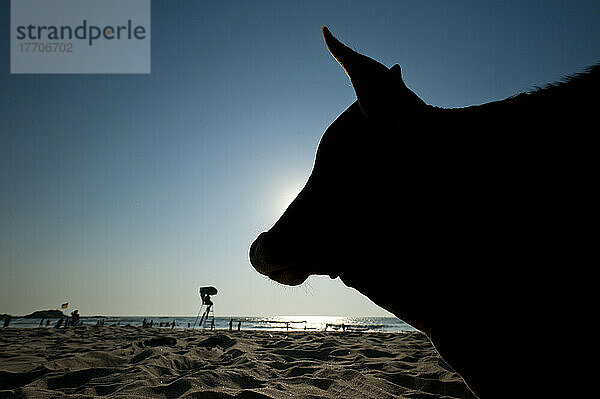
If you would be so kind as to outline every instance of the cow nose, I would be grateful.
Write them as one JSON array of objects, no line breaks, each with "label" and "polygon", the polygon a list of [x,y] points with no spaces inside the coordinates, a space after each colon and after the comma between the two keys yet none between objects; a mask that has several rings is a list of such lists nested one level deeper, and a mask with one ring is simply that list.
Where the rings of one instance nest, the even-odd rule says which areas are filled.
[{"label": "cow nose", "polygon": [[257,248],[262,238],[266,233],[267,232],[263,232],[257,237],[251,245],[250,249],[249,256],[251,260],[255,257]]}]

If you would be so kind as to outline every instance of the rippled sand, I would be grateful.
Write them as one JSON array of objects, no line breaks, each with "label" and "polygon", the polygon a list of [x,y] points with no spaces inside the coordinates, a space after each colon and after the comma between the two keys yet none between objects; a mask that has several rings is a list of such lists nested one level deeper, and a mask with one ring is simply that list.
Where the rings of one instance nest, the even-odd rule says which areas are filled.
[{"label": "rippled sand", "polygon": [[59,330],[51,328],[20,329],[16,328],[0,329],[0,397],[52,398],[56,397],[203,398],[381,398],[403,397],[418,399],[440,397],[469,398],[473,397],[461,378],[441,359],[424,335],[417,333],[356,333],[224,331],[174,331],[165,329],[130,327],[79,327]]}]

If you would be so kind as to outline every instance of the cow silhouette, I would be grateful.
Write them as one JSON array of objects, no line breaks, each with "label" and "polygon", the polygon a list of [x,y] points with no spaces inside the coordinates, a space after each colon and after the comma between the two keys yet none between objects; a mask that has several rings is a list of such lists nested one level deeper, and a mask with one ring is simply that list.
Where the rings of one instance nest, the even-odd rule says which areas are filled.
[{"label": "cow silhouette", "polygon": [[556,331],[546,326],[552,317],[569,315],[577,300],[559,293],[565,288],[580,286],[590,263],[586,260],[593,242],[587,228],[594,228],[592,215],[597,203],[595,127],[600,68],[596,66],[550,85],[495,102],[458,109],[444,109],[426,104],[404,84],[398,64],[389,68],[343,45],[324,26],[322,30],[328,50],[348,74],[358,99],[328,127],[319,145],[312,173],[301,192],[270,230],[259,235],[250,248],[250,261],[257,271],[285,285],[299,285],[311,274],[339,277],[348,286],[355,288],[377,304],[428,335],[443,359],[458,372],[476,395],[482,398],[509,397],[530,381],[531,368],[540,369],[551,379],[553,366],[534,360],[548,351],[544,343],[556,339]]}]

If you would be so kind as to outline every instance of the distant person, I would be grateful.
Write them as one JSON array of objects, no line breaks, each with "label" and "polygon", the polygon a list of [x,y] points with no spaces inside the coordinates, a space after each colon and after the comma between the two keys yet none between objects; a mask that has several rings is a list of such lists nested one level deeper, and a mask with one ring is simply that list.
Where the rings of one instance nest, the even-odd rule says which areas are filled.
[{"label": "distant person", "polygon": [[144,318],[142,323],[142,327],[147,327],[147,320],[148,319]]},{"label": "distant person", "polygon": [[192,327],[191,326],[190,322],[187,323],[188,328]]},{"label": "distant person", "polygon": [[44,318],[42,318],[39,324],[39,327],[42,327],[44,322]]},{"label": "distant person", "polygon": [[174,329],[175,325],[175,321],[173,320],[171,324],[171,329]]},{"label": "distant person", "polygon": [[208,295],[205,295],[204,300],[203,299],[204,304],[208,306],[208,310],[213,304],[213,302],[211,300],[210,295],[206,294]]},{"label": "distant person", "polygon": [[238,321],[238,323],[237,330],[240,331],[241,327],[241,321]]},{"label": "distant person", "polygon": [[64,317],[61,317],[57,322],[55,326],[53,327],[56,328],[60,328],[62,325],[64,321]]},{"label": "distant person", "polygon": [[71,313],[71,324],[72,326],[76,326],[79,322],[80,320],[80,316],[77,309],[72,312]]},{"label": "distant person", "polygon": [[4,322],[3,327],[5,328],[9,326],[10,322],[12,317],[9,315],[5,315],[4,320]]},{"label": "distant person", "polygon": [[45,326],[48,327],[50,324],[50,319],[47,319]]},{"label": "distant person", "polygon": [[233,319],[230,319],[229,326],[229,331],[233,331],[232,330]]}]

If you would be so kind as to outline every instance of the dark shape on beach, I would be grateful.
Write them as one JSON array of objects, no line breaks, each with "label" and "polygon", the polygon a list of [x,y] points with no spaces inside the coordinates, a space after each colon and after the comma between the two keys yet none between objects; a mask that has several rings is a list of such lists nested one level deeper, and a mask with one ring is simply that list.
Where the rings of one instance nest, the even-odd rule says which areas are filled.
[{"label": "dark shape on beach", "polygon": [[[39,378],[51,372],[51,370],[46,368],[43,366],[39,366],[30,371],[24,372],[11,372],[0,370],[0,390],[7,390],[17,388],[26,385]],[[12,397],[10,393],[4,393],[8,396],[1,396],[4,397]]]},{"label": "dark shape on beach", "polygon": [[148,339],[144,341],[144,345],[153,347],[160,346],[171,346],[176,345],[177,342],[175,338],[169,337],[154,337]]},{"label": "dark shape on beach", "polygon": [[41,311],[36,311],[28,315],[22,316],[22,318],[31,319],[37,319],[41,318],[48,319],[58,319],[65,316],[62,311],[58,310],[39,310]]},{"label": "dark shape on beach", "polygon": [[[545,325],[559,314],[574,322],[585,320],[592,311],[585,307],[596,288],[587,287],[592,244],[592,217],[597,207],[597,155],[596,134],[600,65],[554,84],[496,102],[458,109],[442,109],[426,104],[405,85],[398,64],[390,68],[345,46],[323,27],[326,46],[349,76],[358,99],[329,126],[320,142],[312,173],[304,188],[271,229],[259,235],[250,248],[250,261],[257,271],[285,285],[301,285],[309,275],[318,274],[340,279],[411,325],[426,333],[442,356],[481,398],[510,397],[519,389],[530,385],[530,362],[548,355],[545,341],[565,345],[557,330]],[[535,369],[550,382],[566,381],[554,364],[570,364],[559,359],[570,352],[563,346],[554,362],[536,361]],[[500,327],[507,322],[520,333],[508,334]],[[509,382],[498,379],[509,372]],[[567,288],[569,295],[557,294]]]},{"label": "dark shape on beach", "polygon": [[199,347],[203,347],[211,349],[215,347],[219,347],[223,349],[226,349],[236,344],[236,339],[232,339],[227,336],[223,334],[218,334],[208,338],[202,341],[197,344]]}]

